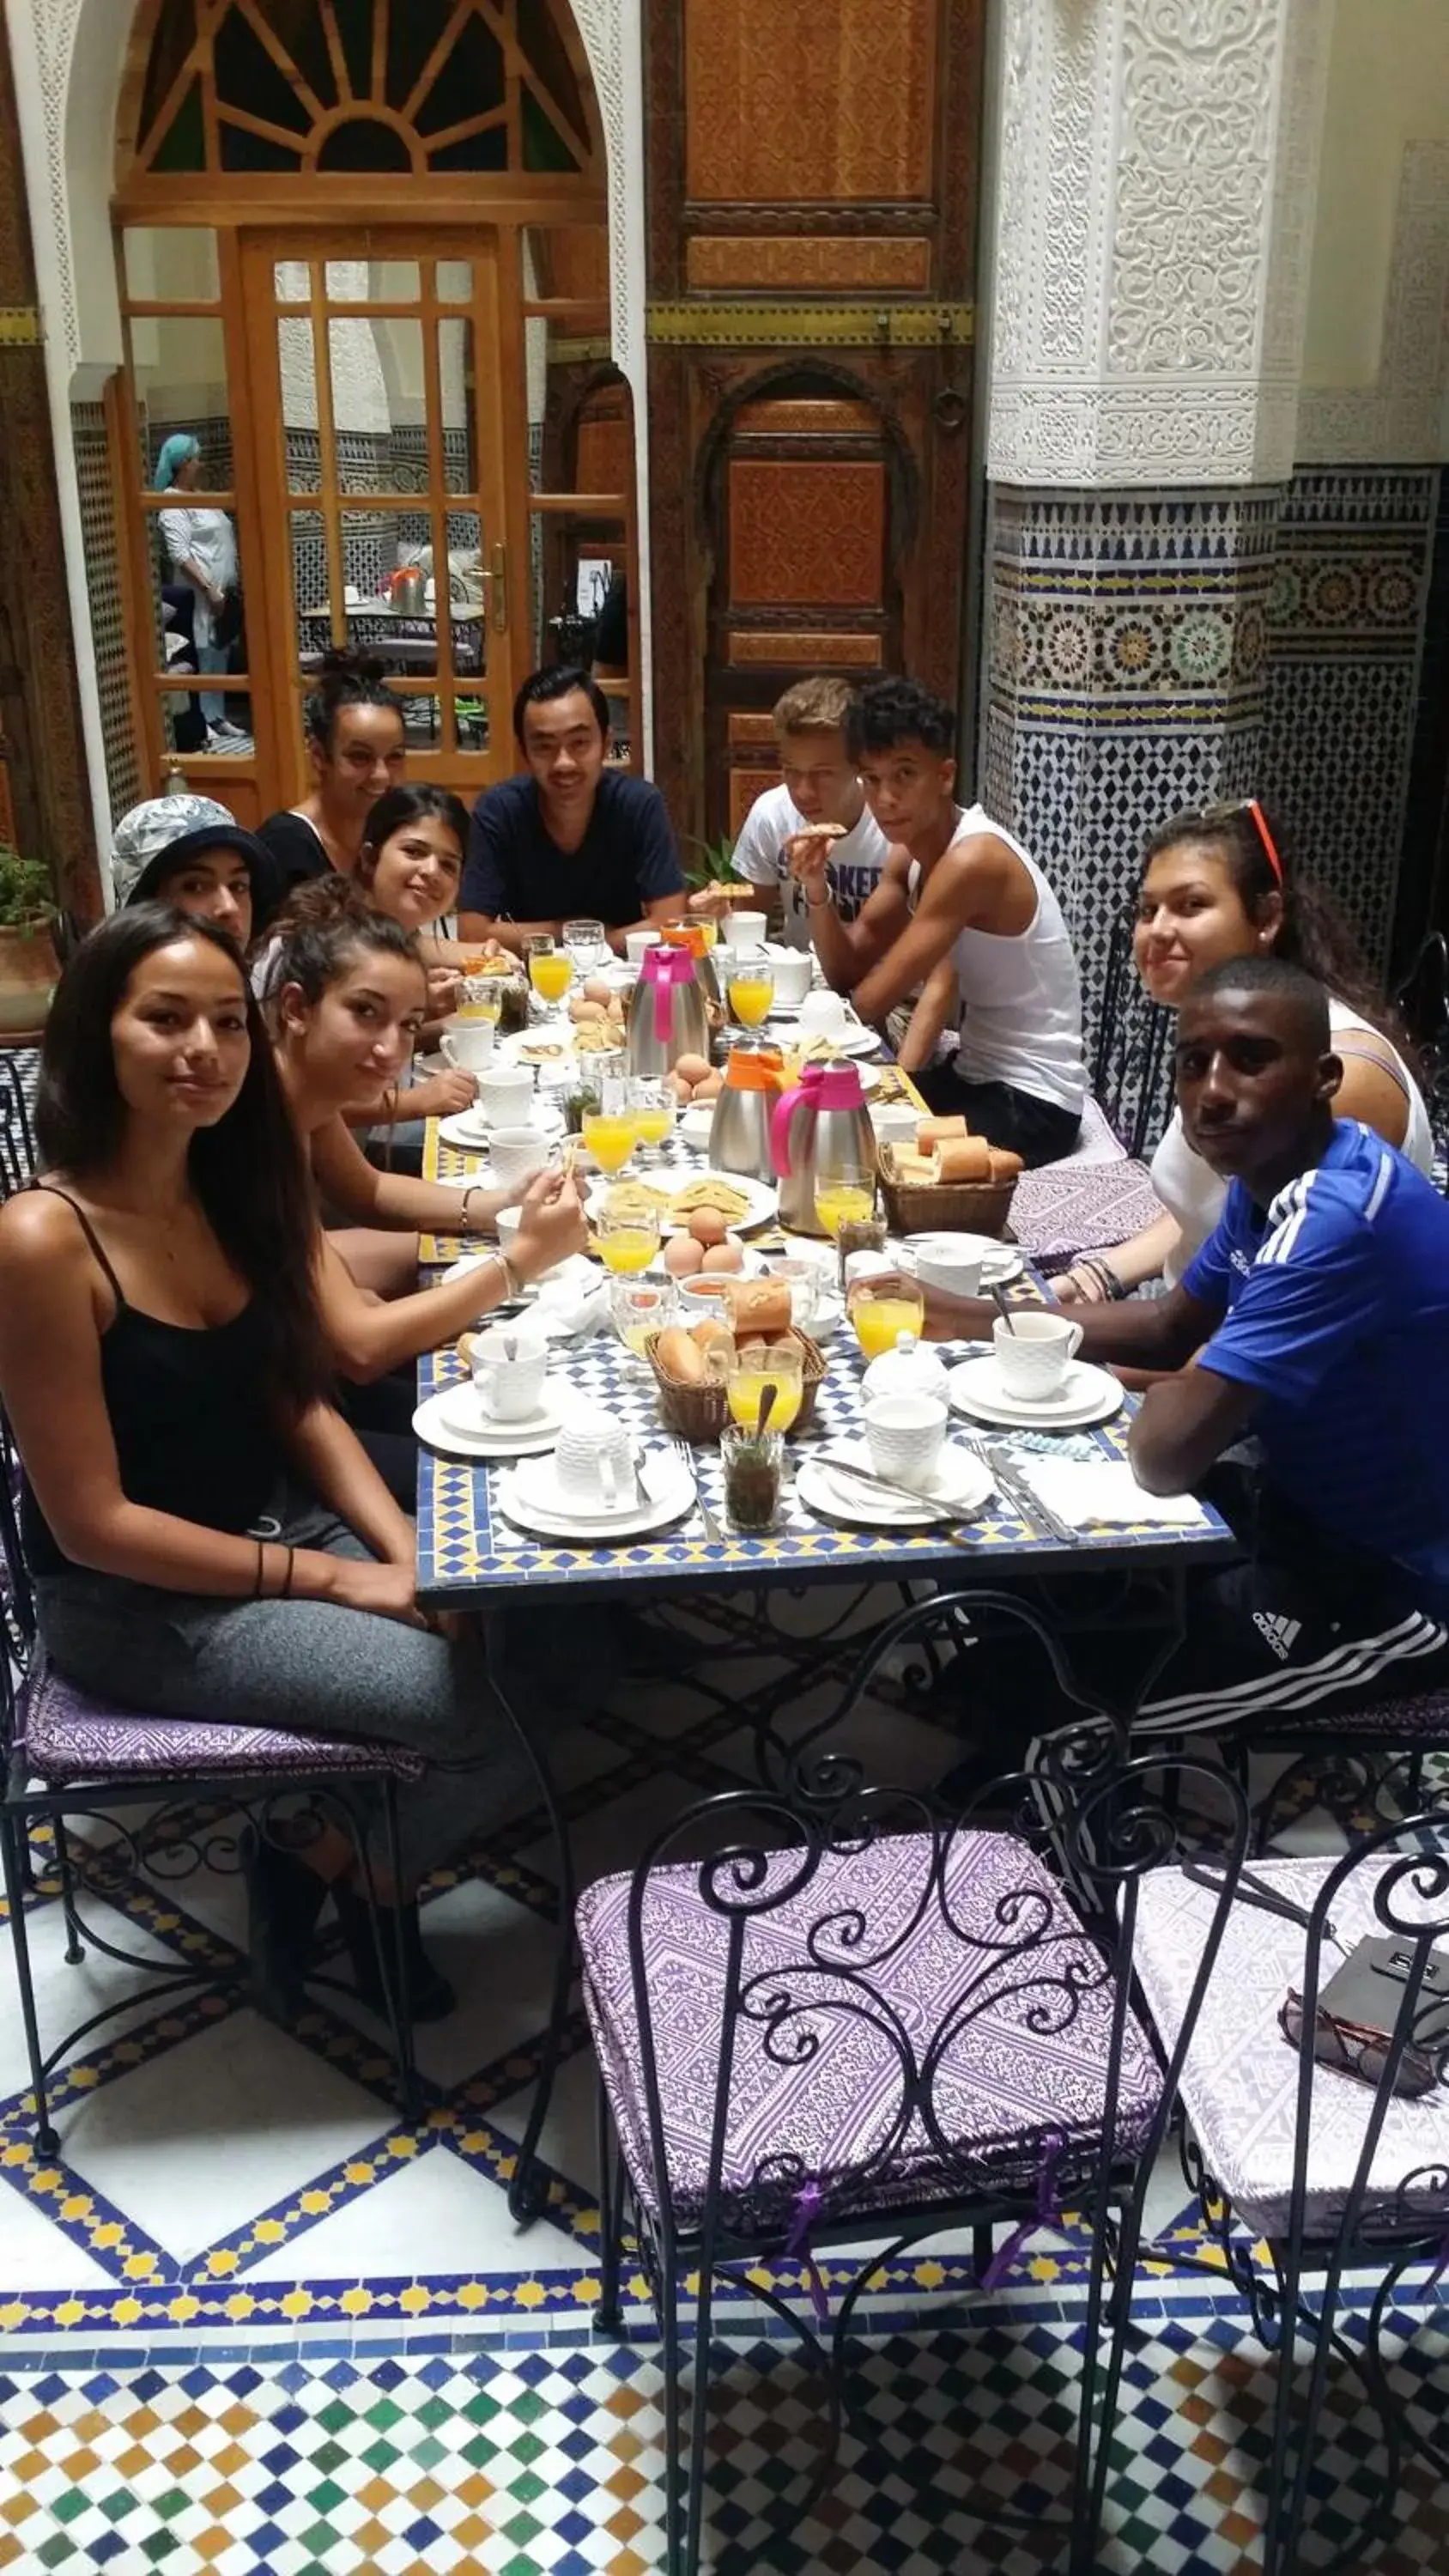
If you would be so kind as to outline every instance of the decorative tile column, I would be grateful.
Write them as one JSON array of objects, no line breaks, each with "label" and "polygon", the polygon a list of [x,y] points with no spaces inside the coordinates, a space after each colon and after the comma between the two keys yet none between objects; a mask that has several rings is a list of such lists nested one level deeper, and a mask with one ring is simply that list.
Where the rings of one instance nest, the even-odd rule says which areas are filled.
[{"label": "decorative tile column", "polygon": [[1091,1010],[1146,830],[1184,803],[1247,791],[1258,779],[1266,704],[1268,619],[1282,503],[1292,464],[1328,17],[1323,0],[1005,0],[998,128],[998,225],[990,341],[988,605],[983,677],[982,788],[989,806],[1028,838],[1052,873],[1078,938]]}]

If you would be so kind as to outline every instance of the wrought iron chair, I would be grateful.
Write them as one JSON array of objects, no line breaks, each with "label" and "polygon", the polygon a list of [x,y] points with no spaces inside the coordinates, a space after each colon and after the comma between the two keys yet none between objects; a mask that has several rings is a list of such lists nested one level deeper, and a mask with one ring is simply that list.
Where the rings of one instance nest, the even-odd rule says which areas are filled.
[{"label": "wrought iron chair", "polygon": [[[665,2563],[669,2576],[695,2576],[702,2545],[708,2367],[716,2273],[749,2266],[750,2287],[795,2328],[829,2388],[830,2437],[807,2500],[824,2489],[842,2432],[852,2317],[873,2276],[908,2245],[969,2225],[982,2287],[993,2289],[1024,2236],[1069,2205],[1089,2213],[1091,2247],[1071,2507],[1058,2526],[1078,2576],[1095,2567],[1106,2463],[1095,2428],[1113,2417],[1143,2195],[1171,2114],[1184,2041],[1163,2059],[1132,2003],[1131,1966],[1141,1874],[1176,1849],[1179,1830],[1161,1756],[1127,1760],[1118,1731],[1105,1719],[1064,1731],[1037,1772],[999,1783],[961,1815],[916,1792],[866,1786],[858,1765],[822,1749],[818,1727],[780,1785],[705,1799],[658,1836],[637,1868],[586,1887],[576,1908],[585,1997],[599,2065],[603,2329],[618,2325],[624,2195],[661,2326],[665,2388]],[[1203,1773],[1227,1811],[1228,1887],[1246,1838],[1246,1804],[1223,1773],[1187,1754],[1176,1776]],[[876,2239],[851,2276],[831,2328],[815,2249]],[[846,1719],[878,1663],[934,1605],[919,1605],[877,1638],[835,1720]],[[803,2324],[754,2266],[799,2264],[819,2329]],[[1217,1945],[1210,1933],[1195,1959],[1198,1995],[1205,1991]],[[686,2450],[682,2383],[688,2343],[695,2373]],[[680,2315],[687,2274],[699,2280],[688,2331]],[[1043,2523],[982,2505],[983,2521]],[[1119,2290],[1107,2292],[1109,2253],[1119,2264]],[[994,2229],[1018,2231],[996,2253]]]},{"label": "wrought iron chair", "polygon": [[[1449,1799],[1383,1829],[1339,1859],[1271,1859],[1240,1875],[1216,1975],[1187,2044],[1180,2087],[1187,2120],[1184,2162],[1229,2276],[1249,2302],[1259,2335],[1277,2361],[1265,2511],[1263,2576],[1283,2576],[1302,2563],[1314,2493],[1327,2377],[1334,2360],[1356,2372],[1378,2425],[1384,2473],[1365,2520],[1336,2551],[1330,2525],[1313,2535],[1312,2565],[1322,2573],[1365,2567],[1373,2543],[1391,2531],[1407,2453],[1417,2450],[1441,2476],[1449,2473],[1444,2411],[1429,2423],[1389,2383],[1382,2339],[1392,2300],[1417,2265],[1438,2277],[1449,2236],[1449,2023],[1428,2032],[1419,2016],[1449,1991]],[[1142,1882],[1137,1966],[1150,2013],[1169,2046],[1186,2026],[1194,1998],[1186,1971],[1195,1941],[1219,1927],[1220,1888],[1167,1869]],[[1382,1978],[1377,2045],[1320,2020],[1323,1990],[1346,1954],[1369,1934],[1388,1938],[1391,1973]],[[1378,2275],[1361,2352],[1341,2327],[1345,2274]],[[1299,1998],[1296,2043],[1279,2021],[1290,1992]],[[1396,2089],[1410,2072],[1426,2087],[1412,2100]],[[1296,2376],[1300,2338],[1311,2355],[1306,2383]],[[1254,2259],[1257,2239],[1267,2246],[1267,2271]]]},{"label": "wrought iron chair", "polygon": [[1092,1065],[1091,1086],[1128,1156],[1140,1160],[1167,1124],[1172,1106],[1171,1012],[1151,1001],[1136,972],[1133,954],[1133,917],[1128,914],[1115,931],[1109,951]]},{"label": "wrought iron chair", "polygon": [[[8,1580],[16,1661],[0,1653],[0,1845],[21,2011],[34,2093],[36,2144],[44,2156],[60,2151],[46,2092],[52,2071],[93,2029],[136,2006],[135,1989],[87,2017],[45,2052],[38,2025],[26,1914],[33,1832],[46,1824],[52,1829],[70,1965],[81,1962],[84,1943],[133,1968],[162,2001],[185,1991],[247,1992],[250,1966],[242,1957],[229,1967],[157,1959],[119,1949],[85,1922],[76,1882],[103,1896],[125,1878],[143,1873],[171,1885],[199,1867],[238,1871],[257,1837],[274,1838],[279,1803],[287,1804],[289,1841],[303,1840],[332,1813],[351,1834],[360,1855],[403,2112],[416,2117],[418,2097],[398,1910],[391,1956],[382,1938],[367,1831],[381,1802],[386,1858],[395,1883],[401,1879],[396,1806],[397,1787],[422,1775],[422,1757],[392,1744],[306,1737],[284,1730],[159,1717],[90,1696],[49,1668],[37,1639],[33,1602],[14,1509],[13,1450],[0,1418],[0,1539]],[[84,1816],[115,1828],[116,1840],[82,1857],[67,1835],[67,1820]],[[132,1827],[121,1825],[117,1811],[144,1810]]]}]

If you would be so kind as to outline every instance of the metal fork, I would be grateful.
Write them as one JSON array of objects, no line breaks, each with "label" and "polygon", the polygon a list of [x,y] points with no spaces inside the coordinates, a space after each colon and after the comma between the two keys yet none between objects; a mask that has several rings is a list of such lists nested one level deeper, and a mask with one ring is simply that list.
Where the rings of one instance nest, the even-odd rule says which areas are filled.
[{"label": "metal fork", "polygon": [[690,1446],[682,1437],[675,1437],[671,1444],[676,1457],[689,1476],[694,1492],[696,1505],[703,1524],[707,1542],[722,1543],[724,1535],[700,1487],[696,1466]]}]

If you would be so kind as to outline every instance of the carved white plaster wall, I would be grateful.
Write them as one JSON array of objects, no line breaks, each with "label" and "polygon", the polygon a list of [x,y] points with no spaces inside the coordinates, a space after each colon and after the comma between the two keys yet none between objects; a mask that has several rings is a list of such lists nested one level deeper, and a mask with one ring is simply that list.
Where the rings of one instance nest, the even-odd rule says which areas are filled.
[{"label": "carved white plaster wall", "polygon": [[1276,481],[1290,472],[1331,0],[1002,0],[997,247],[992,293],[992,375],[987,431],[989,475],[1019,484],[1113,486]]},{"label": "carved white plaster wall", "polygon": [[1303,464],[1420,464],[1449,459],[1449,142],[1409,142],[1404,151],[1391,255],[1379,372],[1372,386],[1305,388],[1298,403],[1297,456]]}]

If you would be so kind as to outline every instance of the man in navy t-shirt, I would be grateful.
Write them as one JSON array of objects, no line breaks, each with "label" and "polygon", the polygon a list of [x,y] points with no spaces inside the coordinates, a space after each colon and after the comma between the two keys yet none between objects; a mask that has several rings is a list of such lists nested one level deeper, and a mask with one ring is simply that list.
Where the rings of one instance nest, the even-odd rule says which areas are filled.
[{"label": "man in navy t-shirt", "polygon": [[[1252,1724],[1293,1710],[1320,1716],[1442,1686],[1449,1666],[1449,1206],[1404,1157],[1359,1123],[1333,1117],[1339,1079],[1323,989],[1300,970],[1265,955],[1215,967],[1192,990],[1179,1013],[1176,1090],[1190,1144],[1230,1185],[1220,1225],[1167,1298],[1080,1311],[1084,1357],[1176,1374],[1150,1388],[1129,1434],[1132,1465],[1149,1492],[1189,1491],[1244,1437],[1255,1438],[1263,1461],[1251,1560],[1188,1574],[1188,1632],[1139,1711],[1138,1724],[1167,1732]],[[957,1303],[932,1315],[934,1330],[989,1331],[991,1308]]]},{"label": "man in navy t-shirt", "polygon": [[684,896],[684,878],[667,809],[653,784],[605,766],[609,735],[607,702],[598,686],[583,669],[562,665],[534,673],[521,687],[514,705],[514,732],[529,771],[486,790],[473,809],[459,908],[459,933],[465,940],[490,935],[521,954],[528,935],[559,930],[569,918],[601,919],[616,952],[623,953],[625,931],[680,912]]}]

